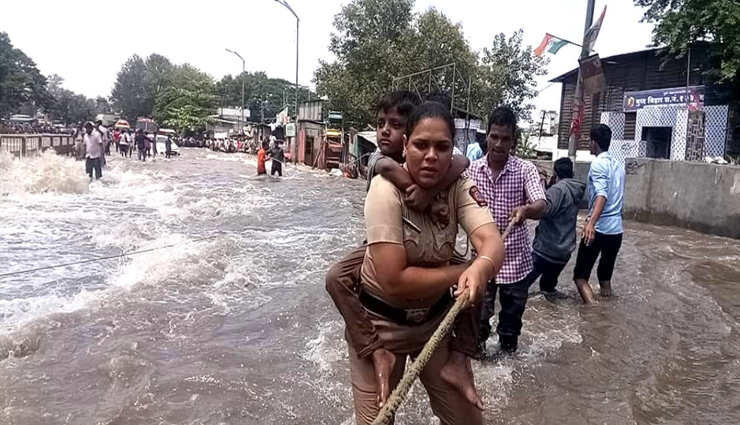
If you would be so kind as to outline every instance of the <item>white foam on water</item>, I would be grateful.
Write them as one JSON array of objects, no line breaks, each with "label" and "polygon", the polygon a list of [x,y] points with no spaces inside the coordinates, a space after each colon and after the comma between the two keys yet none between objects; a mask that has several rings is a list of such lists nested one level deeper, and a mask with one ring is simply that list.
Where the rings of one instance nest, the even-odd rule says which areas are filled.
[{"label": "white foam on water", "polygon": [[52,150],[48,150],[42,154],[36,157],[25,158],[21,160],[15,158],[7,152],[0,152],[0,196],[10,196],[16,198],[23,198],[25,194],[52,193],[87,193],[89,184],[89,178],[84,171],[84,163],[76,161],[70,158],[56,155]]}]

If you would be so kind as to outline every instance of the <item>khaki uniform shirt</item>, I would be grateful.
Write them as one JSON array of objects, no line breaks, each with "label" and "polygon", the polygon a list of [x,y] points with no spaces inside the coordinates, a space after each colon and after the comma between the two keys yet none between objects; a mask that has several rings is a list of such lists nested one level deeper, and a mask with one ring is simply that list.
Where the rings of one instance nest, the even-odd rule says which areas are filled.
[{"label": "khaki uniform shirt", "polygon": [[[434,223],[428,211],[421,213],[411,210],[405,206],[403,192],[382,176],[378,175],[373,179],[365,203],[365,223],[368,245],[380,243],[391,243],[405,246],[408,266],[423,267],[437,267],[446,265],[453,255],[459,223],[469,235],[485,224],[493,223],[493,217],[470,179],[461,176],[447,191],[440,194],[437,202],[445,202],[449,205],[450,217],[449,224]],[[411,299],[392,297],[386,294],[378,283],[376,270],[384,265],[375,263],[368,248],[365,257],[361,273],[364,289],[371,295],[396,308],[422,308],[434,304],[443,294],[436,297],[425,299]]]}]

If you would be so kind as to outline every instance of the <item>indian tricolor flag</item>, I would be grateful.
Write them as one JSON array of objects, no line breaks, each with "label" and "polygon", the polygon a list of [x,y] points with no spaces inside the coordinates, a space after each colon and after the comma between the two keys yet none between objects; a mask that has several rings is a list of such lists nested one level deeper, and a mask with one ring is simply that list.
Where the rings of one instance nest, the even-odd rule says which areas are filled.
[{"label": "indian tricolor flag", "polygon": [[556,54],[562,47],[570,42],[558,38],[550,34],[546,34],[545,38],[543,40],[539,46],[535,50],[535,54],[538,56],[542,56],[546,51],[552,54]]}]

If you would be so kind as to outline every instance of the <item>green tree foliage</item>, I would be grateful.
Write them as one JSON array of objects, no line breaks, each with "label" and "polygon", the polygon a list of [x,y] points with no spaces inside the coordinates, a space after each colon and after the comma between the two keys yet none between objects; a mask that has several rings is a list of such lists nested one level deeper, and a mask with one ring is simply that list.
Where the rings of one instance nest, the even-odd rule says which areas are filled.
[{"label": "green tree foliage", "polygon": [[195,131],[204,127],[215,110],[216,106],[216,88],[213,78],[188,64],[172,67],[167,77],[170,83],[161,89],[156,97],[154,109],[156,112],[153,119],[163,124],[177,129],[181,131]]},{"label": "green tree foliage", "polygon": [[[276,78],[270,78],[263,72],[247,72],[236,76],[225,75],[216,85],[219,106],[226,107],[234,107],[238,108],[241,103],[242,78],[244,81],[244,94],[245,108],[250,110],[251,121],[260,121],[262,116],[269,118],[273,117],[287,106],[292,114],[294,113],[295,93],[295,85],[287,80]],[[299,92],[299,103],[308,100],[309,92],[302,88]],[[311,98],[317,98],[313,94]]]},{"label": "green tree foliage", "polygon": [[531,110],[535,107],[527,102],[537,96],[535,76],[541,76],[546,74],[546,66],[549,60],[535,55],[531,46],[523,47],[523,32],[521,29],[508,38],[502,33],[495,36],[491,48],[484,48],[480,57],[479,78],[475,79],[474,109],[481,112],[491,111],[498,105],[507,105],[514,109],[520,121],[529,121],[531,117]]},{"label": "green tree foliage", "polygon": [[0,31],[0,117],[5,117],[15,112],[25,103],[31,103],[37,108],[49,107],[51,100],[46,88],[47,80],[39,71],[34,61],[23,52],[13,46],[7,33]]},{"label": "green tree foliage", "polygon": [[656,24],[653,33],[653,41],[656,46],[667,46],[671,54],[683,57],[690,43],[701,41],[713,42],[709,47],[712,55],[720,61],[719,71],[716,76],[725,81],[737,80],[740,73],[740,2],[736,0],[634,0],[636,5],[647,8],[643,20]]},{"label": "green tree foliage", "polygon": [[314,77],[318,94],[328,96],[331,100],[331,108],[343,111],[346,120],[353,122],[367,123],[374,121],[375,105],[379,95],[388,90],[391,85],[393,77],[401,75],[406,71],[402,64],[412,56],[403,54],[413,38],[412,19],[413,0],[355,0],[342,7],[341,12],[334,17],[334,25],[336,32],[331,35],[329,50],[338,59],[332,63],[321,61]]},{"label": "green tree foliage", "polygon": [[[485,117],[495,105],[508,104],[521,114],[521,120],[528,120],[530,107],[525,104],[536,95],[534,77],[545,73],[546,62],[535,56],[531,47],[522,47],[522,31],[517,32],[508,39],[502,34],[495,37],[492,46],[479,54],[472,50],[463,33],[461,25],[452,23],[443,13],[431,8],[416,16],[412,12],[414,0],[353,0],[336,15],[329,50],[337,57],[334,62],[321,62],[314,75],[318,94],[331,98],[331,107],[343,111],[347,120],[362,124],[373,122],[377,98],[391,89],[394,78],[452,63],[456,64],[457,75],[448,72],[435,75],[436,81],[432,83],[414,81],[411,88],[423,92],[431,90],[451,94],[454,89],[457,98],[467,97],[467,83],[471,81],[471,108],[473,113]],[[455,106],[461,109],[468,108],[456,99]]]},{"label": "green tree foliage", "polygon": [[154,104],[153,100],[148,97],[152,95],[154,90],[147,87],[148,77],[145,61],[137,55],[132,55],[124,64],[119,72],[111,94],[111,98],[114,106],[125,117],[132,121],[140,117],[144,117],[151,116]]},{"label": "green tree foliage", "polygon": [[[96,114],[106,112],[100,110],[98,106],[98,102],[88,98],[81,94],[77,94],[69,90],[62,87],[64,79],[55,73],[54,75],[48,77],[48,90],[52,100],[47,111],[50,115],[52,119],[61,120],[66,124],[70,125],[94,119]],[[98,97],[103,101],[107,102],[104,98]]]}]

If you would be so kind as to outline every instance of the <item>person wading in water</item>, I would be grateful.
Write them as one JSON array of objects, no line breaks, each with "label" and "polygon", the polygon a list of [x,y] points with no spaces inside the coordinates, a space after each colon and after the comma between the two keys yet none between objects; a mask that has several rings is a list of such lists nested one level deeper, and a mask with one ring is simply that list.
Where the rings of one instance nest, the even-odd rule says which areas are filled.
[{"label": "person wading in water", "polygon": [[568,158],[560,158],[554,162],[554,172],[552,185],[546,191],[547,210],[545,215],[540,221],[536,229],[533,245],[533,269],[528,278],[530,285],[539,278],[539,286],[545,298],[551,301],[562,295],[556,290],[559,276],[569,260],[576,246],[576,228],[579,206],[585,192],[586,185],[574,178],[572,161]]},{"label": "person wading in water", "polygon": [[584,302],[590,304],[595,302],[593,292],[588,281],[597,258],[600,256],[597,272],[602,298],[611,296],[611,280],[617,256],[621,247],[623,234],[622,219],[622,209],[625,185],[625,168],[608,152],[612,136],[611,128],[601,123],[592,129],[590,135],[591,139],[590,144],[591,153],[596,156],[590,167],[588,180],[589,206],[589,216],[583,230],[583,238],[579,246],[574,273],[574,281]]},{"label": "person wading in water", "polygon": [[482,197],[489,206],[497,224],[503,228],[512,220],[516,225],[505,242],[506,254],[503,268],[494,281],[489,282],[482,308],[479,341],[483,349],[491,332],[490,320],[494,314],[495,299],[498,292],[501,306],[497,328],[500,349],[504,353],[516,353],[530,284],[528,276],[532,270],[532,248],[527,228],[524,224],[526,219],[540,219],[546,212],[546,196],[535,165],[514,156],[512,152],[516,144],[517,118],[511,108],[499,107],[492,112],[488,119],[487,155],[471,164],[468,174],[480,190]]},{"label": "person wading in water", "polygon": [[[462,155],[455,155],[449,170],[443,181],[432,189],[424,189],[417,185],[401,164],[405,161],[403,153],[408,118],[422,101],[417,94],[402,89],[385,95],[377,107],[377,137],[379,148],[369,159],[367,173],[367,190],[376,174],[381,175],[405,193],[405,206],[422,213],[428,206],[432,211],[432,218],[443,223],[449,223],[449,209],[446,203],[431,202],[438,194],[455,183],[469,165],[469,161]],[[326,276],[326,289],[345,320],[346,327],[346,337],[354,346],[359,357],[371,357],[375,368],[377,401],[381,407],[389,395],[389,375],[394,366],[395,356],[384,348],[358,297],[362,290],[359,279],[367,248],[366,243],[351,252],[329,270]],[[442,373],[443,378],[458,388],[470,402],[483,410],[483,404],[476,392],[470,371],[470,358],[479,355],[477,346],[479,311],[470,309],[459,315],[455,323],[455,331],[450,346],[453,351]],[[467,261],[456,255],[451,259],[451,264],[461,264]],[[469,379],[459,379],[464,375]]]},{"label": "person wading in water", "polygon": [[267,155],[266,153],[268,146],[267,142],[263,141],[260,148],[257,153],[257,175],[266,175],[266,159]]},{"label": "person wading in water", "polygon": [[[487,281],[493,278],[503,262],[504,252],[500,234],[487,208],[476,200],[477,190],[469,179],[461,178],[439,196],[449,206],[449,222],[445,224],[433,218],[431,211],[417,212],[406,207],[403,192],[382,175],[372,180],[365,205],[365,225],[368,245],[361,274],[363,289],[360,300],[383,345],[396,358],[390,374],[390,388],[396,387],[403,374],[408,356],[416,357],[441,322],[453,302],[451,291],[456,282],[455,297],[469,290],[469,307],[480,301]],[[438,102],[428,102],[421,105],[409,118],[406,143],[406,169],[415,183],[428,190],[440,184],[447,174],[453,160],[454,122],[448,110]],[[432,409],[443,425],[482,424],[482,412],[462,395],[456,387],[442,378],[442,370],[450,355],[449,337],[445,337],[419,377],[429,396]],[[353,343],[348,342],[355,411],[358,424],[370,424],[379,411],[376,395],[375,370],[372,359],[358,356]],[[472,244],[480,255],[471,263],[451,266],[448,262],[452,259],[459,223],[470,236]]]}]

